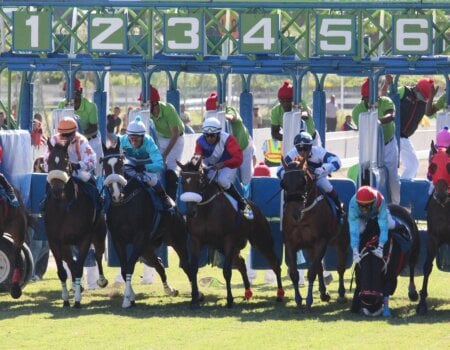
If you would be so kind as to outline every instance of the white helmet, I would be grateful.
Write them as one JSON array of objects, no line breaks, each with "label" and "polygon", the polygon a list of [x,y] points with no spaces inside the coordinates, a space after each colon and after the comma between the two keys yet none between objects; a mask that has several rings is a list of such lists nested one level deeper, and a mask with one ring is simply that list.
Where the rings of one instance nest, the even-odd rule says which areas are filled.
[{"label": "white helmet", "polygon": [[144,124],[141,120],[141,116],[139,115],[138,115],[133,122],[129,123],[128,127],[127,128],[127,135],[133,135],[144,136],[146,132],[146,129]]},{"label": "white helmet", "polygon": [[205,133],[212,133],[210,134],[220,133],[222,129],[220,121],[216,118],[214,117],[210,117],[203,122],[202,128],[202,132]]}]

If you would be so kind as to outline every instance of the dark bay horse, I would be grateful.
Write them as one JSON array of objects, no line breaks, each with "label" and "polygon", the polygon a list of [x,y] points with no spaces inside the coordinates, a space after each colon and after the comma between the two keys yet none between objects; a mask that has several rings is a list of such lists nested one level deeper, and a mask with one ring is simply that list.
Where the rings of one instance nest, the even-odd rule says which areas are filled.
[{"label": "dark bay horse", "polygon": [[[120,142],[117,141],[115,148],[109,149],[104,148],[104,156],[102,160],[104,175],[104,185],[107,192],[106,197],[110,203],[106,211],[107,217],[107,225],[120,262],[122,276],[125,282],[124,297],[122,307],[127,308],[135,305],[135,295],[131,283],[131,279],[137,261],[141,255],[145,263],[153,266],[161,277],[166,295],[178,296],[178,291],[168,285],[164,266],[161,261],[156,255],[155,250],[163,243],[173,247],[180,259],[180,265],[189,279],[189,262],[187,246],[187,232],[185,220],[177,210],[171,212],[159,210],[141,180],[135,177],[127,181],[124,176],[124,155],[120,153]],[[132,245],[131,253],[127,255],[127,245]]]},{"label": "dark bay horse", "polygon": [[246,220],[236,211],[224,193],[214,181],[209,181],[205,169],[203,169],[201,157],[195,156],[185,164],[177,162],[181,170],[180,178],[182,182],[183,194],[181,199],[187,202],[187,220],[190,242],[192,282],[192,293],[191,308],[199,308],[197,277],[199,256],[201,249],[204,246],[217,250],[224,255],[223,275],[226,281],[227,295],[227,307],[231,308],[233,304],[233,298],[231,290],[231,283],[232,267],[237,268],[242,276],[245,289],[245,300],[251,298],[252,294],[246,268],[245,261],[239,251],[244,248],[248,240],[252,245],[262,253],[275,273],[277,281],[277,301],[282,301],[285,292],[282,287],[280,263],[273,249],[273,240],[271,235],[269,223],[260,210],[254,203],[250,203],[254,213],[254,220]]},{"label": "dark bay horse", "polygon": [[432,141],[431,147],[432,157],[430,163],[429,170],[434,186],[434,191],[428,203],[427,218],[427,228],[428,226],[426,258],[423,269],[424,276],[423,281],[423,285],[420,294],[420,301],[417,307],[417,312],[422,315],[427,313],[428,309],[426,298],[427,298],[428,280],[433,267],[433,262],[437,254],[439,247],[445,244],[450,244],[450,198],[449,194],[450,190],[450,146],[445,149],[436,150]]},{"label": "dark bay horse", "polygon": [[21,283],[25,277],[21,272],[21,254],[27,230],[28,220],[28,215],[17,190],[16,195],[19,200],[19,207],[12,207],[5,196],[0,196],[0,236],[2,236],[6,233],[9,233],[13,241],[14,255],[12,262],[12,273],[10,294],[15,299],[19,298],[22,294]]},{"label": "dark bay horse", "polygon": [[288,164],[283,161],[285,172],[281,185],[285,193],[285,204],[282,221],[282,228],[289,274],[293,284],[297,306],[302,306],[302,298],[299,291],[299,274],[297,268],[297,251],[301,249],[306,250],[309,256],[311,265],[308,270],[308,293],[306,301],[306,306],[309,311],[313,302],[313,286],[316,276],[319,275],[319,288],[321,301],[330,301],[323,278],[323,271],[322,260],[329,244],[335,245],[337,252],[338,264],[337,269],[339,276],[339,285],[338,289],[339,297],[338,302],[346,302],[343,278],[349,246],[349,230],[346,216],[343,224],[338,224],[334,218],[331,206],[316,185],[312,175],[309,171],[306,160],[300,156]]},{"label": "dark bay horse", "polygon": [[95,256],[99,271],[99,279],[96,283],[101,287],[105,287],[108,282],[104,277],[102,265],[102,257],[105,250],[106,228],[104,216],[101,210],[97,210],[92,197],[83,190],[81,184],[71,175],[72,171],[68,153],[68,143],[58,143],[54,146],[48,141],[49,152],[47,181],[50,186],[44,206],[44,221],[49,244],[57,266],[57,273],[62,285],[62,298],[65,306],[70,306],[68,289],[66,285],[67,273],[63,266],[63,261],[66,262],[71,272],[74,284],[74,307],[81,308],[81,281],[84,262],[91,244],[95,246]]},{"label": "dark bay horse", "polygon": [[391,317],[391,312],[389,306],[389,296],[393,295],[396,289],[398,276],[404,267],[408,264],[410,280],[408,292],[409,299],[413,301],[419,300],[414,281],[414,268],[417,263],[420,250],[420,241],[418,229],[414,220],[406,209],[398,205],[390,204],[389,210],[394,220],[402,224],[402,229],[389,230],[389,238],[384,247],[384,258],[380,259],[373,252],[378,246],[378,239],[380,232],[377,220],[369,220],[365,229],[360,238],[361,261],[355,265],[355,274],[356,286],[352,304],[351,311],[357,314],[361,309],[366,316],[377,316],[381,314],[386,317]]}]

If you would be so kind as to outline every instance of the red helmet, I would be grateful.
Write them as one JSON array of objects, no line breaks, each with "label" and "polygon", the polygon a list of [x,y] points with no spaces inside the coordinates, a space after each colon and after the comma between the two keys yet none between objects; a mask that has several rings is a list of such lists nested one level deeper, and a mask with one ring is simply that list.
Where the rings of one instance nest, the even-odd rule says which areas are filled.
[{"label": "red helmet", "polygon": [[293,87],[289,80],[285,80],[280,88],[279,87],[278,94],[278,98],[281,99],[288,99],[293,98]]},{"label": "red helmet", "polygon": [[417,81],[416,88],[420,94],[424,97],[425,101],[429,99],[431,95],[431,90],[433,86],[434,88],[434,80],[430,78],[424,78]]},{"label": "red helmet", "polygon": [[369,186],[361,186],[356,193],[356,200],[358,204],[363,205],[373,204],[377,197],[377,191],[373,188]]},{"label": "red helmet", "polygon": [[364,97],[369,97],[370,93],[370,83],[368,78],[367,77],[361,86],[361,96]]},{"label": "red helmet", "polygon": [[[82,85],[80,80],[76,78],[75,77],[74,84],[74,91],[80,91],[82,89]],[[63,91],[66,91],[67,84],[65,83],[67,82],[64,82],[63,89]]]},{"label": "red helmet", "polygon": [[207,111],[216,110],[217,110],[217,101],[218,101],[216,92],[211,92],[207,99],[205,104],[206,108]]},{"label": "red helmet", "polygon": [[155,102],[160,101],[160,96],[158,90],[152,86],[150,86],[150,102]]}]

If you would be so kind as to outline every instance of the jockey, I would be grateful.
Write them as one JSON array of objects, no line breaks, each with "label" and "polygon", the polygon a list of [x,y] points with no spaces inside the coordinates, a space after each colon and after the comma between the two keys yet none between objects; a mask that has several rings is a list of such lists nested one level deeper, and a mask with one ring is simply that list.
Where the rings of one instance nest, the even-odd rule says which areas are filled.
[{"label": "jockey", "polygon": [[[6,193],[8,199],[11,206],[16,208],[19,207],[19,202],[15,194],[14,189],[3,174],[0,173],[0,185],[4,190]],[[0,146],[0,162],[1,164],[3,153],[3,149],[1,145]]]},{"label": "jockey", "polygon": [[[429,166],[427,174],[427,178],[430,182],[428,194],[430,198],[434,191],[434,186],[432,178],[432,174],[430,170],[430,166],[434,155],[438,153],[446,153],[447,148],[450,146],[450,132],[448,126],[444,126],[437,134],[436,138],[436,142],[434,146],[434,150],[430,151],[428,160]],[[428,208],[428,203],[430,199],[429,197],[425,208]]]},{"label": "jockey", "polygon": [[[94,204],[98,210],[101,208],[100,197],[93,174],[95,170],[97,159],[96,154],[90,144],[86,137],[77,131],[78,125],[74,118],[70,117],[64,117],[59,121],[58,128],[58,133],[52,136],[49,141],[53,146],[58,143],[64,143],[69,142],[68,153],[71,164],[72,172],[71,176],[79,180],[80,184],[84,185],[83,187],[90,197],[94,200]],[[48,150],[44,158],[44,168],[47,173],[48,171],[48,158],[50,154],[50,150]]]},{"label": "jockey", "polygon": [[162,186],[157,174],[164,169],[163,157],[152,137],[146,134],[146,129],[144,124],[141,120],[141,116],[137,116],[134,121],[128,124],[127,130],[127,134],[120,136],[120,148],[123,151],[127,161],[124,168],[126,178],[138,177],[144,183],[152,187],[160,198],[164,209],[169,209],[173,207],[173,203]]},{"label": "jockey", "polygon": [[[64,117],[59,121],[58,128],[58,133],[51,137],[49,141],[53,146],[59,142],[69,142],[68,152],[73,172],[72,176],[79,178],[85,182],[90,179],[81,176],[80,170],[90,173],[95,169],[96,161],[96,155],[85,136],[77,132],[78,126],[77,122],[71,117]],[[44,167],[45,171],[48,171],[48,158],[50,151],[48,150],[44,159]]]},{"label": "jockey", "polygon": [[237,201],[239,209],[245,218],[249,220],[253,220],[253,213],[251,208],[243,197],[239,193],[233,184],[237,170],[242,163],[243,159],[243,154],[234,136],[230,135],[222,130],[220,121],[214,117],[210,117],[203,122],[202,129],[203,135],[196,140],[195,155],[203,156],[203,162],[206,167],[211,167],[211,171],[208,172],[208,178],[215,180],[220,187]]},{"label": "jockey", "polygon": [[[317,186],[332,199],[335,204],[338,211],[338,217],[342,219],[342,205],[337,193],[328,179],[328,174],[338,170],[341,166],[341,162],[338,156],[329,152],[324,148],[320,146],[313,146],[313,140],[310,134],[304,130],[294,137],[294,145],[295,147],[290,150],[285,157],[285,161],[289,163],[295,159],[299,155],[307,159],[309,169],[315,176]],[[278,169],[277,174],[280,179],[282,179],[284,175],[284,168],[282,164]]]},{"label": "jockey", "polygon": [[390,213],[383,195],[375,189],[369,186],[361,186],[351,200],[350,199],[348,218],[350,234],[351,246],[353,253],[353,259],[354,263],[359,263],[361,259],[359,246],[360,244],[360,235],[364,232],[368,219],[377,220],[380,231],[378,246],[374,253],[378,258],[383,258],[383,249],[384,245],[388,239],[388,230],[396,228],[396,224]]}]

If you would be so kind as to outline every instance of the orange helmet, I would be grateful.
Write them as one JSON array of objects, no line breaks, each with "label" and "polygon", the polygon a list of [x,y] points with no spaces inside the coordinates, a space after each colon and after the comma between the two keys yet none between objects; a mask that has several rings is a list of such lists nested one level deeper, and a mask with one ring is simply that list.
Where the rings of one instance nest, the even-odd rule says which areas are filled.
[{"label": "orange helmet", "polygon": [[76,121],[71,117],[64,117],[59,121],[58,126],[58,132],[64,134],[66,134],[74,132],[78,129],[78,125]]},{"label": "orange helmet", "polygon": [[363,205],[368,205],[373,204],[377,197],[377,191],[371,187],[369,186],[361,186],[356,193],[356,200],[358,204]]}]

